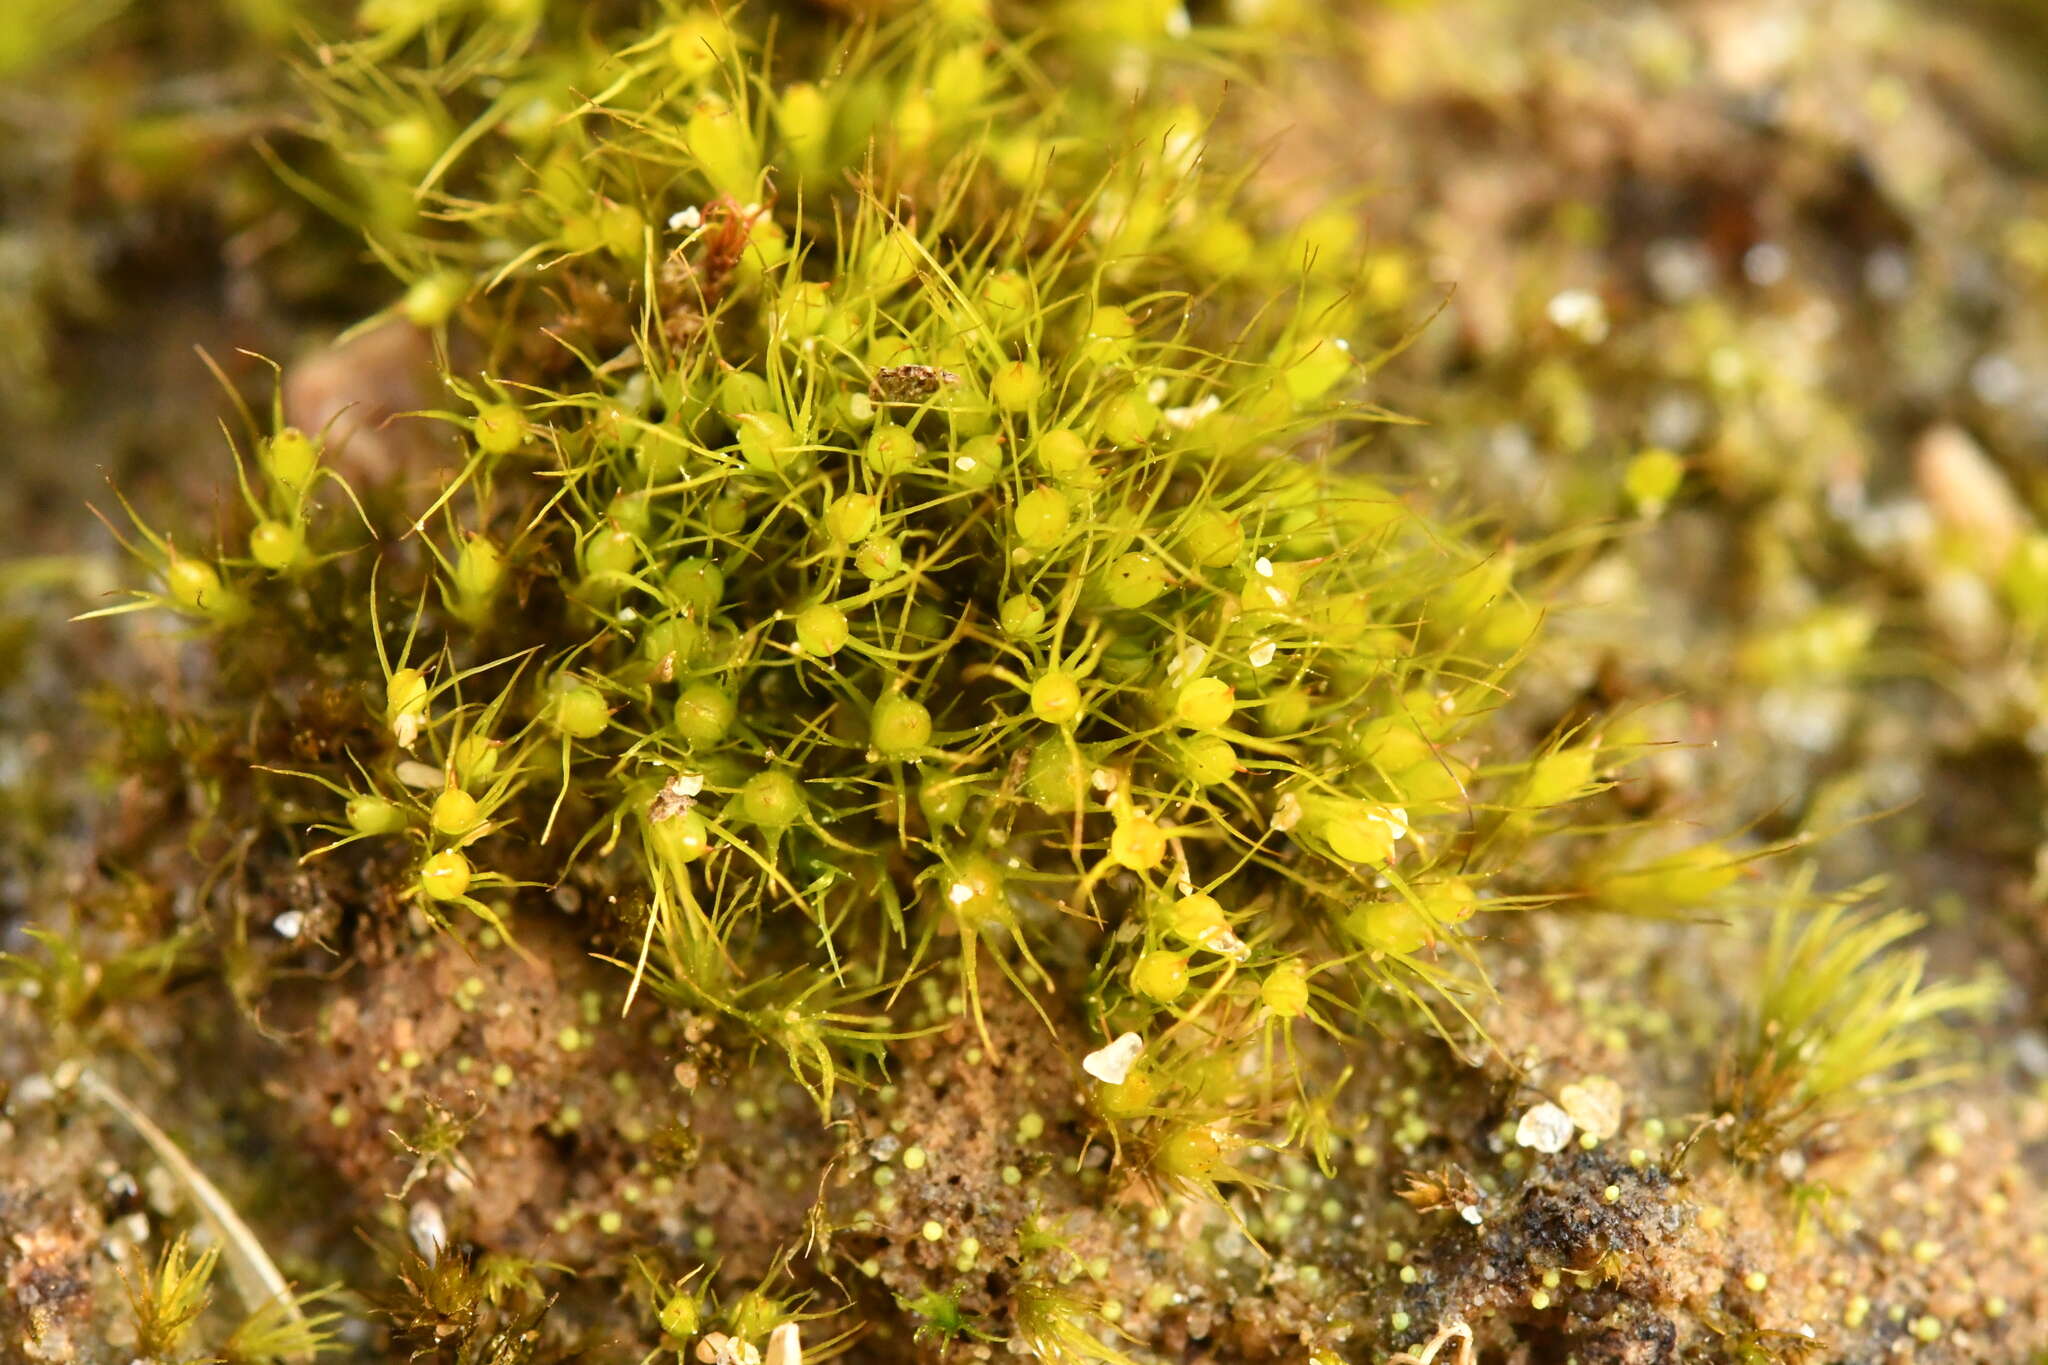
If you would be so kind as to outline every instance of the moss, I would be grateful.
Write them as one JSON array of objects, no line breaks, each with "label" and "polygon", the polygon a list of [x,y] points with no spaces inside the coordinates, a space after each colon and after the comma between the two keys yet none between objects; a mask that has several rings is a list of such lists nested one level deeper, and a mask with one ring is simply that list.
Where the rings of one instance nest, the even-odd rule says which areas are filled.
[{"label": "moss", "polygon": [[[99,844],[147,893],[80,898],[77,931],[6,959],[57,1107],[67,1059],[264,1037],[263,1132],[309,1148],[337,1191],[297,1264],[376,1291],[345,1309],[362,1350],[448,1359],[746,1359],[801,1337],[812,1357],[1022,1353],[1063,1360],[1444,1358],[1466,1342],[1559,1357],[1792,1359],[1825,1321],[1851,1352],[2014,1319],[2020,1288],[1950,1261],[1968,1217],[1919,1198],[1867,1144],[1907,1122],[1945,1133],[1934,1022],[1991,990],[1922,985],[1911,916],[1851,911],[1780,864],[1863,807],[1803,767],[1800,810],[1758,809],[1759,737],[1870,705],[1897,647],[1871,591],[1807,592],[1795,544],[1816,486],[1737,439],[1602,442],[1614,394],[1645,381],[1601,356],[1630,314],[1588,289],[1551,290],[1527,342],[1405,399],[1457,424],[1421,438],[1381,403],[1421,314],[1419,249],[1361,235],[1350,205],[1246,170],[1262,74],[1321,69],[1268,44],[1306,16],[1272,5],[1187,14],[1143,0],[1036,12],[978,5],[819,7],[363,5],[299,73],[279,179],[365,242],[381,274],[357,339],[399,338],[421,397],[344,351],[341,401],[294,403],[295,363],[232,424],[218,515],[121,508],[135,590],[87,627],[165,663],[112,713],[123,776],[158,802],[133,838]],[[1642,573],[1713,499],[1739,544],[1767,610],[1721,634],[1694,693],[1742,748],[1734,759],[1674,746],[1657,685],[1588,659],[1632,627]],[[1711,381],[1730,429],[1780,412],[1709,305],[1649,358]],[[1482,467],[1432,478],[1504,405],[1559,452],[1558,498],[1503,496]],[[1954,646],[2028,640],[2025,553],[1995,582],[2012,617]],[[2028,1197],[2014,1163],[1947,1178],[1963,1205]],[[1899,1279],[1849,1250],[1867,1218],[1890,1220],[1909,1267]],[[1615,229],[1599,208],[1553,204],[1558,241],[1594,251]],[[334,1253],[321,1230],[380,1223],[374,1252]],[[295,1331],[193,1318],[194,1341]],[[1748,1008],[1713,997],[1761,964],[1766,983]],[[1369,21],[1395,37],[1432,33],[1427,14]],[[1968,595],[1930,569],[1928,603]],[[354,403],[404,418],[327,420]]]}]

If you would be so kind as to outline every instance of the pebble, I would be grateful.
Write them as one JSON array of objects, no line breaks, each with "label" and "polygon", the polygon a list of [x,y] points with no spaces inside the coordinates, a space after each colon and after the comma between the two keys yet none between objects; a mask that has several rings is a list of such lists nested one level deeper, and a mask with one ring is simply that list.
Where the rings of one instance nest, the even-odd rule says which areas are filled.
[{"label": "pebble", "polygon": [[1517,1125],[1515,1137],[1518,1145],[1548,1154],[1560,1153],[1570,1140],[1574,1126],[1571,1117],[1556,1104],[1546,1101],[1534,1106],[1522,1115]]}]

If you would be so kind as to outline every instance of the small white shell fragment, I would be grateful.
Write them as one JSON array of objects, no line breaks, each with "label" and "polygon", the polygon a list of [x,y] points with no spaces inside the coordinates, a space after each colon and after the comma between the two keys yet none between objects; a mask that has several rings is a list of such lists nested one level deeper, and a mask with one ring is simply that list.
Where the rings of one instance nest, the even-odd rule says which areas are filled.
[{"label": "small white shell fragment", "polygon": [[698,1340],[694,1353],[701,1365],[760,1365],[760,1352],[749,1343],[715,1331]]},{"label": "small white shell fragment", "polygon": [[1600,296],[1587,289],[1569,289],[1556,294],[1548,303],[1546,313],[1552,324],[1588,343],[1597,343],[1605,339],[1608,332],[1608,321],[1603,302]]},{"label": "small white shell fragment", "polygon": [[1254,643],[1248,654],[1248,660],[1253,668],[1263,668],[1272,663],[1277,651],[1277,644],[1269,639],[1260,639]]},{"label": "small white shell fragment", "polygon": [[802,1351],[797,1324],[792,1322],[779,1325],[771,1332],[763,1360],[763,1365],[802,1365]]},{"label": "small white shell fragment", "polygon": [[11,1104],[24,1109],[35,1107],[48,1103],[56,1097],[58,1088],[48,1075],[36,1073],[25,1077],[14,1086],[9,1097]]},{"label": "small white shell fragment", "polygon": [[447,777],[443,769],[417,760],[401,760],[395,767],[395,774],[402,783],[417,790],[435,790],[446,786]]},{"label": "small white shell fragment", "polygon": [[667,224],[671,231],[694,230],[702,225],[702,214],[700,209],[694,206],[690,206],[676,212],[669,217]]},{"label": "small white shell fragment", "polygon": [[1178,652],[1168,665],[1167,678],[1170,684],[1177,686],[1191,679],[1199,676],[1207,661],[1208,650],[1200,645],[1189,645]]},{"label": "small white shell fragment", "polygon": [[1298,795],[1292,791],[1283,794],[1276,806],[1271,821],[1272,830],[1284,833],[1291,831],[1299,822],[1304,814]]},{"label": "small white shell fragment", "polygon": [[1220,400],[1214,393],[1203,397],[1190,405],[1166,409],[1163,415],[1167,425],[1178,430],[1189,430],[1219,410],[1221,406]]},{"label": "small white shell fragment", "polygon": [[279,914],[272,922],[272,929],[280,937],[287,940],[297,940],[305,928],[305,914],[297,910],[290,910]]},{"label": "small white shell fragment", "polygon": [[1100,1049],[1087,1055],[1081,1063],[1085,1072],[1104,1084],[1117,1085],[1124,1082],[1144,1050],[1143,1040],[1135,1032],[1126,1032]]},{"label": "small white shell fragment", "polygon": [[659,823],[675,818],[691,808],[705,785],[702,774],[678,772],[670,776],[650,803],[648,813],[649,823]]},{"label": "small white shell fragment", "polygon": [[446,1168],[442,1174],[442,1184],[452,1195],[461,1196],[475,1189],[476,1181],[473,1170],[466,1157],[457,1151],[446,1158]]},{"label": "small white shell fragment", "polygon": [[1198,946],[1234,961],[1243,962],[1249,958],[1249,948],[1228,925],[1219,925],[1205,930],[1197,941]]},{"label": "small white shell fragment", "polygon": [[447,1232],[443,1215],[438,1206],[431,1201],[422,1200],[414,1204],[408,1212],[407,1221],[408,1234],[420,1256],[431,1266],[435,1265],[441,1250],[447,1245]]},{"label": "small white shell fragment", "polygon": [[1554,1103],[1544,1101],[1534,1106],[1522,1115],[1517,1125],[1515,1137],[1518,1146],[1549,1154],[1561,1152],[1570,1140],[1574,1125],[1568,1114]]},{"label": "small white shell fragment", "polygon": [[1591,1076],[1581,1081],[1565,1085],[1559,1092],[1558,1103],[1575,1125],[1595,1138],[1603,1141],[1613,1136],[1620,1129],[1624,1102],[1619,1084],[1606,1076]]},{"label": "small white shell fragment", "polygon": [[1483,1213],[1477,1203],[1463,1205],[1459,1211],[1461,1218],[1473,1227],[1482,1226],[1484,1218]]},{"label": "small white shell fragment", "polygon": [[1380,824],[1388,830],[1392,839],[1399,841],[1409,836],[1410,828],[1404,807],[1390,806],[1381,806],[1366,813],[1365,818],[1369,821]]},{"label": "small white shell fragment", "polygon": [[2004,563],[2032,520],[2008,477],[1966,430],[1945,422],[1926,431],[1915,444],[1912,453],[1914,486],[1941,526],[1967,541],[1978,562],[1994,568]]}]

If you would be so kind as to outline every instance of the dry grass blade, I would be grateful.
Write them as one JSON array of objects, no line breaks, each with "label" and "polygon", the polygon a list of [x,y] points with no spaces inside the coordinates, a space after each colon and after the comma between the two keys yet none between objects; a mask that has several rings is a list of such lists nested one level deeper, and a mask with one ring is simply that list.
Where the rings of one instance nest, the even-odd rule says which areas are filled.
[{"label": "dry grass blade", "polygon": [[[120,1092],[91,1069],[82,1070],[76,1084],[85,1093],[112,1109],[146,1142],[196,1204],[220,1238],[222,1260],[246,1308],[253,1314],[274,1303],[286,1306],[274,1310],[295,1327],[304,1327],[304,1312],[291,1293],[290,1286],[252,1231],[220,1191],[163,1131]],[[300,1354],[294,1360],[312,1360],[311,1354]]]}]

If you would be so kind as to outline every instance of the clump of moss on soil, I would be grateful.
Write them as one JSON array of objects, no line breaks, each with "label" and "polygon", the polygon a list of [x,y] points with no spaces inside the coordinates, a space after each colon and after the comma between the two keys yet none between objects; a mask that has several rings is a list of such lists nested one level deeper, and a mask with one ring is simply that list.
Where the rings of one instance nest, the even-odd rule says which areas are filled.
[{"label": "clump of moss on soil", "polygon": [[[217,473],[218,496],[104,500],[122,560],[25,560],[5,570],[8,851],[0,1333],[26,1359],[688,1359],[1433,1360],[2023,1359],[2044,1345],[2036,1104],[2005,1083],[2030,1013],[1963,904],[1931,901],[1932,936],[1869,871],[1923,891],[1948,856],[2017,896],[1993,830],[1899,851],[1872,794],[1992,756],[2004,719],[1958,750],[1782,748],[1823,721],[1871,725],[1969,648],[1998,649],[2029,679],[2031,514],[1953,445],[1914,459],[1943,534],[1888,622],[1861,567],[1782,548],[1837,485],[1770,459],[1757,422],[1858,407],[1859,395],[1730,380],[1749,322],[1704,285],[1670,319],[1549,271],[1635,258],[1598,212],[1499,155],[1627,197],[1661,124],[1611,130],[1630,175],[1551,147],[1553,122],[1500,111],[1579,90],[1520,19],[1479,6],[1401,13],[1104,4],[1015,13],[967,2],[891,7],[389,5],[241,28],[269,136],[233,162],[306,237],[270,326],[312,337],[346,281],[379,280],[338,344],[213,368],[237,398],[222,441],[180,449],[175,484]],[[1658,74],[1729,42],[1706,7],[1584,24],[1596,58],[1634,64],[1641,108],[1698,117]],[[1364,98],[1371,119],[1422,111],[1368,233],[1346,191],[1369,177],[1298,173]],[[1562,226],[1501,255],[1533,303],[1428,284],[1433,259],[1530,203]],[[1714,440],[1637,440],[1644,372],[1699,362],[1713,387]],[[1534,422],[1562,472],[1525,497],[1458,452]],[[1429,48],[1462,19],[1524,58],[1403,78],[1387,54]],[[1744,577],[1649,590],[1653,567],[1720,536]],[[2003,605],[1962,638],[1958,571]],[[1459,167],[1527,201],[1489,217]],[[1683,253],[1654,241],[1644,269],[1668,293]],[[1787,174],[1788,222],[1829,191]]]}]

